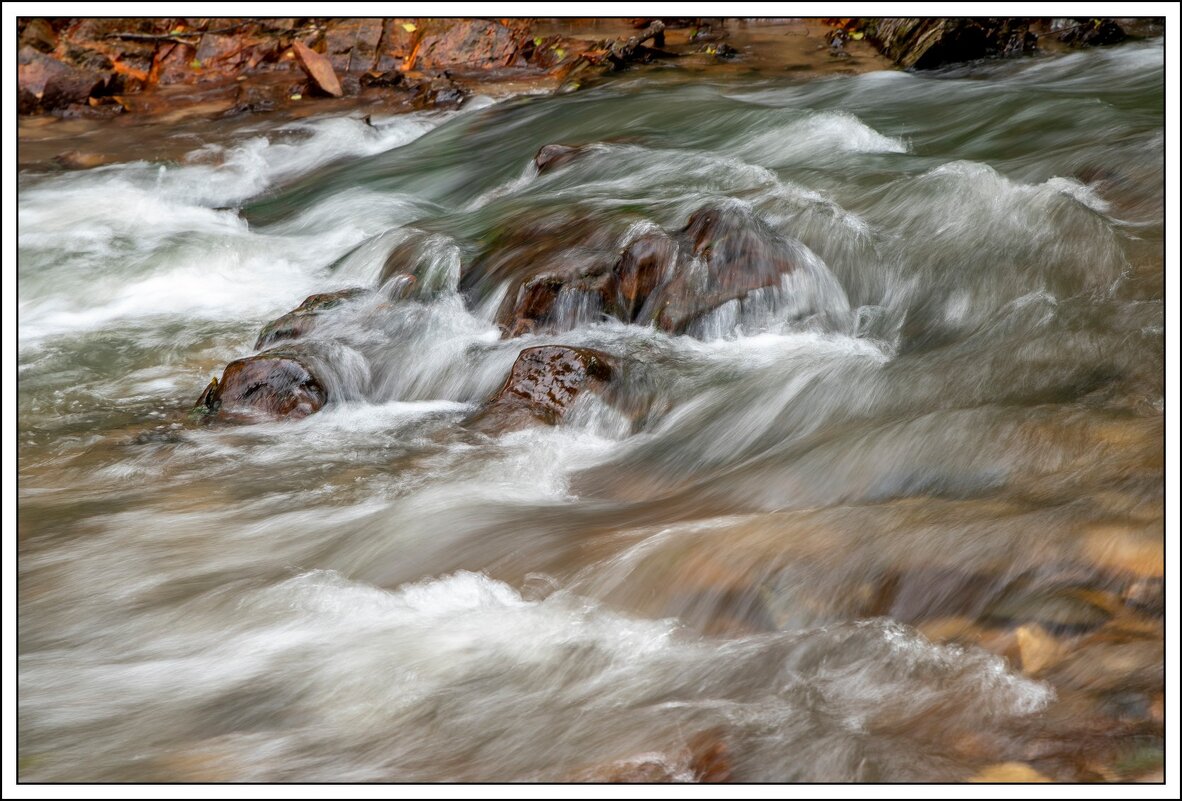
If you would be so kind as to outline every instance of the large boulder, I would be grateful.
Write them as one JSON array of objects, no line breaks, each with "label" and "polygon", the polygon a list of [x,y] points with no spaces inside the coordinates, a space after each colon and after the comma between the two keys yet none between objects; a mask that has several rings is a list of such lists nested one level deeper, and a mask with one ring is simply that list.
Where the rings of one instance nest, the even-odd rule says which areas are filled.
[{"label": "large boulder", "polygon": [[49,111],[63,108],[71,104],[84,102],[97,90],[105,86],[110,78],[110,74],[69,65],[37,50],[31,46],[26,46],[18,53],[18,108],[21,113],[31,113],[38,110]]},{"label": "large boulder", "polygon": [[[690,333],[695,322],[729,301],[743,299],[756,290],[779,287],[782,276],[795,269],[799,247],[780,235],[747,210],[731,205],[709,205],[691,215],[685,227],[671,234],[657,229],[640,235],[609,260],[607,249],[615,236],[597,237],[585,226],[573,228],[573,238],[563,226],[551,231],[539,224],[534,236],[519,236],[513,245],[494,250],[479,267],[482,277],[502,275],[514,279],[496,320],[509,337],[531,332],[560,332],[603,316],[629,323],[652,325],[670,334]],[[520,275],[524,265],[528,265],[526,278]]]},{"label": "large boulder", "polygon": [[466,422],[470,428],[488,433],[495,433],[538,424],[554,425],[560,421],[583,392],[601,392],[614,378],[616,370],[612,357],[600,351],[586,348],[552,345],[524,349],[519,355],[505,383],[486,405]]},{"label": "large boulder", "polygon": [[609,287],[607,281],[613,262],[618,258],[620,237],[625,230],[622,225],[602,224],[576,209],[512,221],[496,233],[463,271],[458,288],[473,302],[491,296],[505,283],[509,288],[496,315],[496,321],[508,337],[531,332],[561,332],[597,319],[604,313],[603,300]]},{"label": "large boulder", "polygon": [[225,368],[220,382],[216,377],[200,396],[195,410],[209,418],[225,421],[246,422],[273,419],[301,419],[320,410],[328,400],[328,392],[297,353],[275,349],[232,362]]}]

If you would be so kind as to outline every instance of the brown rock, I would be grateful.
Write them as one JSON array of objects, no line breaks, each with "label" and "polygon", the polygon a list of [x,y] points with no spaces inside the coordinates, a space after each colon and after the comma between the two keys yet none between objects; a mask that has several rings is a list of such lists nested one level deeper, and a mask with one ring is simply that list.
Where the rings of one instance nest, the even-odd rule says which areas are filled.
[{"label": "brown rock", "polygon": [[537,424],[553,425],[560,421],[580,394],[586,391],[601,391],[613,378],[615,370],[612,357],[605,353],[591,349],[553,345],[528,348],[520,353],[504,385],[485,406],[468,420],[468,425],[478,430],[489,432]]},{"label": "brown rock", "polygon": [[[532,331],[560,332],[603,313],[628,323],[651,324],[671,334],[685,334],[698,319],[729,301],[743,299],[755,290],[779,286],[783,274],[796,268],[791,244],[756,218],[741,210],[711,206],[694,213],[685,227],[673,236],[662,232],[643,234],[612,261],[608,260],[615,232],[590,226],[586,219],[532,221],[512,230],[508,242],[498,242],[471,266],[463,281],[471,285],[477,276],[490,284],[493,278],[516,279],[498,313],[497,321],[510,336]],[[582,310],[581,317],[570,313],[569,305]],[[569,300],[565,307],[557,302],[562,296]]]},{"label": "brown rock", "polygon": [[[461,273],[460,289],[470,297],[486,297],[506,282],[510,285],[495,320],[506,333],[530,330],[559,332],[565,330],[552,305],[544,305],[544,301],[556,302],[563,287],[569,284],[572,291],[567,293],[571,309],[592,309],[596,313],[605,305],[605,279],[618,255],[619,226],[601,225],[577,212],[565,211],[509,223]],[[554,291],[544,290],[549,285]]]},{"label": "brown rock", "polygon": [[320,90],[334,97],[340,97],[344,94],[331,63],[326,57],[312,50],[301,42],[295,41],[292,46],[301,66]]},{"label": "brown rock", "polygon": [[260,350],[281,341],[302,338],[314,329],[324,312],[337,307],[346,302],[369,294],[370,290],[362,288],[352,288],[333,292],[314,294],[305,299],[297,308],[266,325],[262,330],[255,344],[255,349]]},{"label": "brown rock", "polygon": [[1065,646],[1057,639],[1036,623],[1021,626],[1015,632],[1019,657],[1022,671],[1031,676],[1038,675],[1061,660],[1065,652]]},{"label": "brown rock", "polygon": [[514,21],[510,26],[494,20],[476,19],[422,20],[422,31],[411,66],[419,69],[466,68],[486,69],[508,65],[517,51],[519,42],[529,31],[523,21]]},{"label": "brown rock", "polygon": [[654,322],[658,328],[672,334],[684,334],[700,318],[727,302],[744,298],[754,290],[778,286],[782,275],[796,268],[789,243],[754,216],[738,209],[707,206],[694,213],[685,227],[677,235],[678,253],[677,266],[672,275],[653,292],[644,312],[635,319],[640,323]]},{"label": "brown rock", "polygon": [[73,103],[84,103],[90,95],[108,82],[110,75],[68,65],[27,45],[18,53],[18,108],[21,113],[31,113],[38,110],[48,111],[63,108]]},{"label": "brown rock", "polygon": [[328,400],[328,393],[297,354],[276,349],[232,362],[225,369],[220,381],[215,378],[198,399],[196,410],[223,421],[251,421],[263,419],[301,419],[321,409]]},{"label": "brown rock", "polygon": [[623,321],[630,322],[636,320],[648,299],[660,284],[671,278],[675,268],[678,249],[676,241],[663,232],[652,232],[640,236],[627,247],[614,267],[616,296],[614,300],[617,314]]}]

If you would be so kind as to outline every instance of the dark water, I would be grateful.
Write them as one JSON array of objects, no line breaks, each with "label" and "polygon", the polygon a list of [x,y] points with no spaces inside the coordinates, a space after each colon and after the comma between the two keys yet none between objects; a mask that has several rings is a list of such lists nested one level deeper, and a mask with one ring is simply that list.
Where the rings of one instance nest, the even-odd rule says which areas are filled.
[{"label": "dark water", "polygon": [[[657,763],[670,779],[701,778],[693,756],[705,736],[740,781],[961,781],[1000,763],[1068,781],[1151,778],[1161,765],[1163,453],[1163,53],[1161,41],[921,76],[886,72],[800,83],[760,76],[704,84],[660,73],[563,96],[474,103],[457,113],[260,123],[227,139],[215,129],[180,163],[131,162],[74,173],[20,175],[20,660],[20,777],[33,781],[247,781],[568,780]],[[802,243],[803,265],[780,288],[722,306],[686,337],[604,320],[572,304],[569,331],[503,340],[492,319],[507,285],[462,279],[489,243],[531,220],[557,215],[624,245],[652,227],[677,228],[704,203],[726,203]],[[212,374],[251,350],[259,328],[315,292],[374,283],[391,246],[421,233],[432,268],[415,299],[354,303],[317,331],[332,403],[304,421],[199,429],[184,415]],[[589,396],[560,425],[482,437],[465,433],[459,423],[500,385],[521,348],[551,342],[596,347],[628,362],[624,391],[650,410],[637,420]],[[547,142],[592,145],[583,158],[539,177],[529,160]]]}]

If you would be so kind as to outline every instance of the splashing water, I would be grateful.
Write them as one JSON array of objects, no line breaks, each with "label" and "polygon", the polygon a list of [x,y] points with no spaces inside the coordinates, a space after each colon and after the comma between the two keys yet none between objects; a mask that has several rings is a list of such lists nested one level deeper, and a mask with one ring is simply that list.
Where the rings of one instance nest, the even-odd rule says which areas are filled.
[{"label": "splashing water", "polygon": [[[1135,778],[1129,759],[1161,747],[1148,711],[1161,683],[1161,622],[1142,592],[1161,578],[1163,353],[1162,42],[923,76],[886,72],[803,83],[765,77],[705,84],[612,84],[574,94],[475,104],[455,113],[259,124],[226,137],[215,130],[180,163],[128,162],[74,174],[23,172],[19,197],[20,659],[21,778],[32,781],[563,781],[650,759],[677,779],[697,778],[691,743],[703,733],[725,744],[729,775],[741,781],[962,781],[990,763],[1028,762],[1054,779]],[[729,204],[787,239],[799,266],[781,282],[720,305],[679,336],[605,317],[595,297],[564,288],[554,328],[506,340],[494,322],[509,282],[465,282],[468,268],[514,226],[561,210],[618,251],[645,232],[680,229],[705,204]],[[307,419],[218,428],[183,423],[202,386],[228,362],[249,354],[260,328],[313,293],[376,284],[389,252],[414,237],[427,277],[342,305],[316,329],[317,363],[331,403]],[[623,361],[625,409],[588,396],[557,426],[476,436],[462,422],[502,385],[521,348],[552,343],[598,348]],[[542,144],[588,144],[580,159],[540,174],[529,162]],[[552,252],[581,259],[578,242],[557,242]]]}]

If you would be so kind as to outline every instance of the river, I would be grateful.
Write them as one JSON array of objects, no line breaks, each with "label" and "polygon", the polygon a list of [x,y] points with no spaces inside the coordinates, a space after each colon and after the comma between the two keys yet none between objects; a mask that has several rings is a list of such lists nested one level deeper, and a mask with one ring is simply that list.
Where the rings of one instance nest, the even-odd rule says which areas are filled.
[{"label": "river", "polygon": [[[1162,769],[1164,43],[1157,41],[916,74],[885,72],[818,78],[735,71],[706,79],[662,69],[565,95],[473,100],[460,110],[362,118],[363,113],[186,126],[174,159],[128,160],[75,173],[26,166],[19,175],[19,774],[24,781],[564,781],[622,774],[702,779],[703,748],[731,781],[958,781],[1015,763],[1055,781],[1134,780]],[[677,228],[708,203],[734,208],[798,242],[808,267],[775,293],[725,305],[684,337],[571,310],[570,330],[503,338],[493,320],[505,283],[467,281],[467,269],[489,243],[526,222],[559,215],[624,247],[640,231]],[[424,236],[432,289],[408,299],[354,303],[319,331],[331,402],[305,420],[201,426],[186,414],[212,376],[252,350],[260,328],[314,293],[375,284],[388,250],[413,231]],[[461,423],[499,388],[522,347],[549,343],[594,347],[629,363],[622,390],[641,415],[586,397],[561,424],[479,435]],[[590,144],[583,158],[540,175],[530,161],[542,144]]]}]

